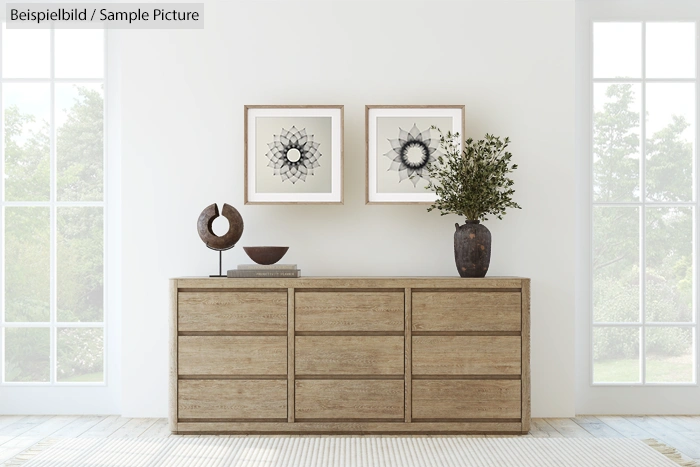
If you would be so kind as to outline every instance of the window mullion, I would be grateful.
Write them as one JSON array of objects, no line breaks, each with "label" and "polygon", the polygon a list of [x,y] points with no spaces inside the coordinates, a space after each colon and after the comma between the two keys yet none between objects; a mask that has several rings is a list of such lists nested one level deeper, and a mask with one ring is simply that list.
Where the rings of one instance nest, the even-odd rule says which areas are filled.
[{"label": "window mullion", "polygon": [[[5,129],[4,128],[4,112],[3,89],[3,83],[1,79],[3,75],[2,62],[2,47],[0,47],[0,133],[3,137],[0,143],[0,298],[0,338],[0,384],[5,383],[5,330],[4,326],[5,320],[5,276],[4,272],[5,268],[5,234],[4,225],[5,209],[4,205],[5,197],[5,189],[4,185],[5,173],[4,140]],[[2,26],[0,29],[0,44],[2,44],[4,39]]]},{"label": "window mullion", "polygon": [[57,334],[55,325],[57,318],[57,256],[56,252],[57,248],[57,216],[56,197],[57,193],[56,186],[56,145],[55,112],[55,31],[52,27],[50,31],[50,113],[49,117],[50,123],[50,233],[50,353],[50,384],[56,384],[56,378]]},{"label": "window mullion", "polygon": [[641,203],[640,216],[640,318],[642,325],[640,332],[640,377],[642,385],[646,383],[646,348],[645,344],[646,334],[646,223],[646,205],[647,201],[646,194],[645,164],[646,160],[646,26],[647,22],[642,22],[641,73],[641,104],[640,139],[640,199]]},{"label": "window mullion", "polygon": [[698,102],[700,95],[700,89],[698,85],[698,79],[700,76],[700,60],[698,60],[699,47],[698,22],[695,20],[695,51],[694,55],[695,63],[695,139],[693,159],[693,189],[692,194],[695,207],[693,214],[693,241],[692,253],[693,281],[692,302],[693,318],[695,325],[692,339],[693,351],[693,381],[696,385],[698,381],[698,367],[700,359],[698,355],[700,351],[698,344],[698,335],[700,323],[700,318],[698,315],[698,252],[698,243],[700,240],[700,229],[698,229],[698,204],[700,201],[698,195],[699,166],[698,161],[698,144],[700,141],[700,116]]}]

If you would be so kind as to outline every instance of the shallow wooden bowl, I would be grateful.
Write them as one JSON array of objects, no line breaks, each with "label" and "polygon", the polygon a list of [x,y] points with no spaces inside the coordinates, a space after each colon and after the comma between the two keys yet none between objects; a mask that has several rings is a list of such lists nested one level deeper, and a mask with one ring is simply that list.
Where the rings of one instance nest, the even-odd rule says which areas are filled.
[{"label": "shallow wooden bowl", "polygon": [[275,264],[277,262],[285,255],[289,248],[290,247],[272,246],[259,246],[255,247],[242,247],[251,260],[258,264],[267,265]]}]

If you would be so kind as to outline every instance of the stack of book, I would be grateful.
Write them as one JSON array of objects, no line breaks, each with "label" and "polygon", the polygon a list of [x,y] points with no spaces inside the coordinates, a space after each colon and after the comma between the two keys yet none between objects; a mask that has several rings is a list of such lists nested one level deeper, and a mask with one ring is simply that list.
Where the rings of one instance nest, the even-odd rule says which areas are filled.
[{"label": "stack of book", "polygon": [[275,264],[271,265],[249,264],[241,264],[235,269],[227,271],[227,277],[232,278],[296,278],[301,277],[301,271],[296,264]]}]

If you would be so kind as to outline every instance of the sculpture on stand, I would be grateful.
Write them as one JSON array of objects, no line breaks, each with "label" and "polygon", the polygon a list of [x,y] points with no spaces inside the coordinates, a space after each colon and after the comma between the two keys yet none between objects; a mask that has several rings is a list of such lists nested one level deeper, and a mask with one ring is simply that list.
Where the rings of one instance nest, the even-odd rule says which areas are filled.
[{"label": "sculpture on stand", "polygon": [[214,233],[212,228],[214,220],[220,215],[216,202],[205,208],[198,218],[197,227],[200,238],[208,248],[219,252],[219,275],[210,275],[210,277],[227,277],[222,272],[222,252],[233,248],[240,238],[241,238],[244,226],[243,220],[240,214],[235,208],[228,204],[224,203],[221,215],[227,219],[229,223],[229,228],[226,234],[218,236]]}]

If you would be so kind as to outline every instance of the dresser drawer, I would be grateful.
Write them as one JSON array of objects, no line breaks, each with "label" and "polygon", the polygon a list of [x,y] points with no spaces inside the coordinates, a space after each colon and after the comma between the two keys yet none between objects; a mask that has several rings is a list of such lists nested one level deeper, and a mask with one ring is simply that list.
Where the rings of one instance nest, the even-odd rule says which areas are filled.
[{"label": "dresser drawer", "polygon": [[179,380],[178,385],[178,419],[274,419],[287,422],[287,382],[274,380]]},{"label": "dresser drawer", "polygon": [[297,380],[295,384],[295,420],[300,421],[307,419],[394,419],[403,421],[404,413],[404,380]]},{"label": "dresser drawer", "polygon": [[404,375],[404,338],[400,336],[298,336],[295,340],[295,374],[303,375]]},{"label": "dresser drawer", "polygon": [[241,292],[225,291],[223,292],[179,292],[178,297],[178,331],[279,331],[283,332],[287,330],[287,292]]},{"label": "dresser drawer", "polygon": [[412,297],[412,331],[521,331],[521,292],[507,292],[431,291],[429,292],[413,292]]},{"label": "dresser drawer", "polygon": [[295,297],[295,327],[297,331],[404,331],[404,292],[296,292]]},{"label": "dresser drawer", "polygon": [[178,375],[287,375],[287,338],[283,336],[179,336],[178,340]]},{"label": "dresser drawer", "polygon": [[412,419],[486,419],[490,418],[507,419],[521,419],[521,380],[413,380],[412,385]]},{"label": "dresser drawer", "polygon": [[517,336],[413,336],[412,341],[412,370],[414,375],[521,375],[521,338]]}]

